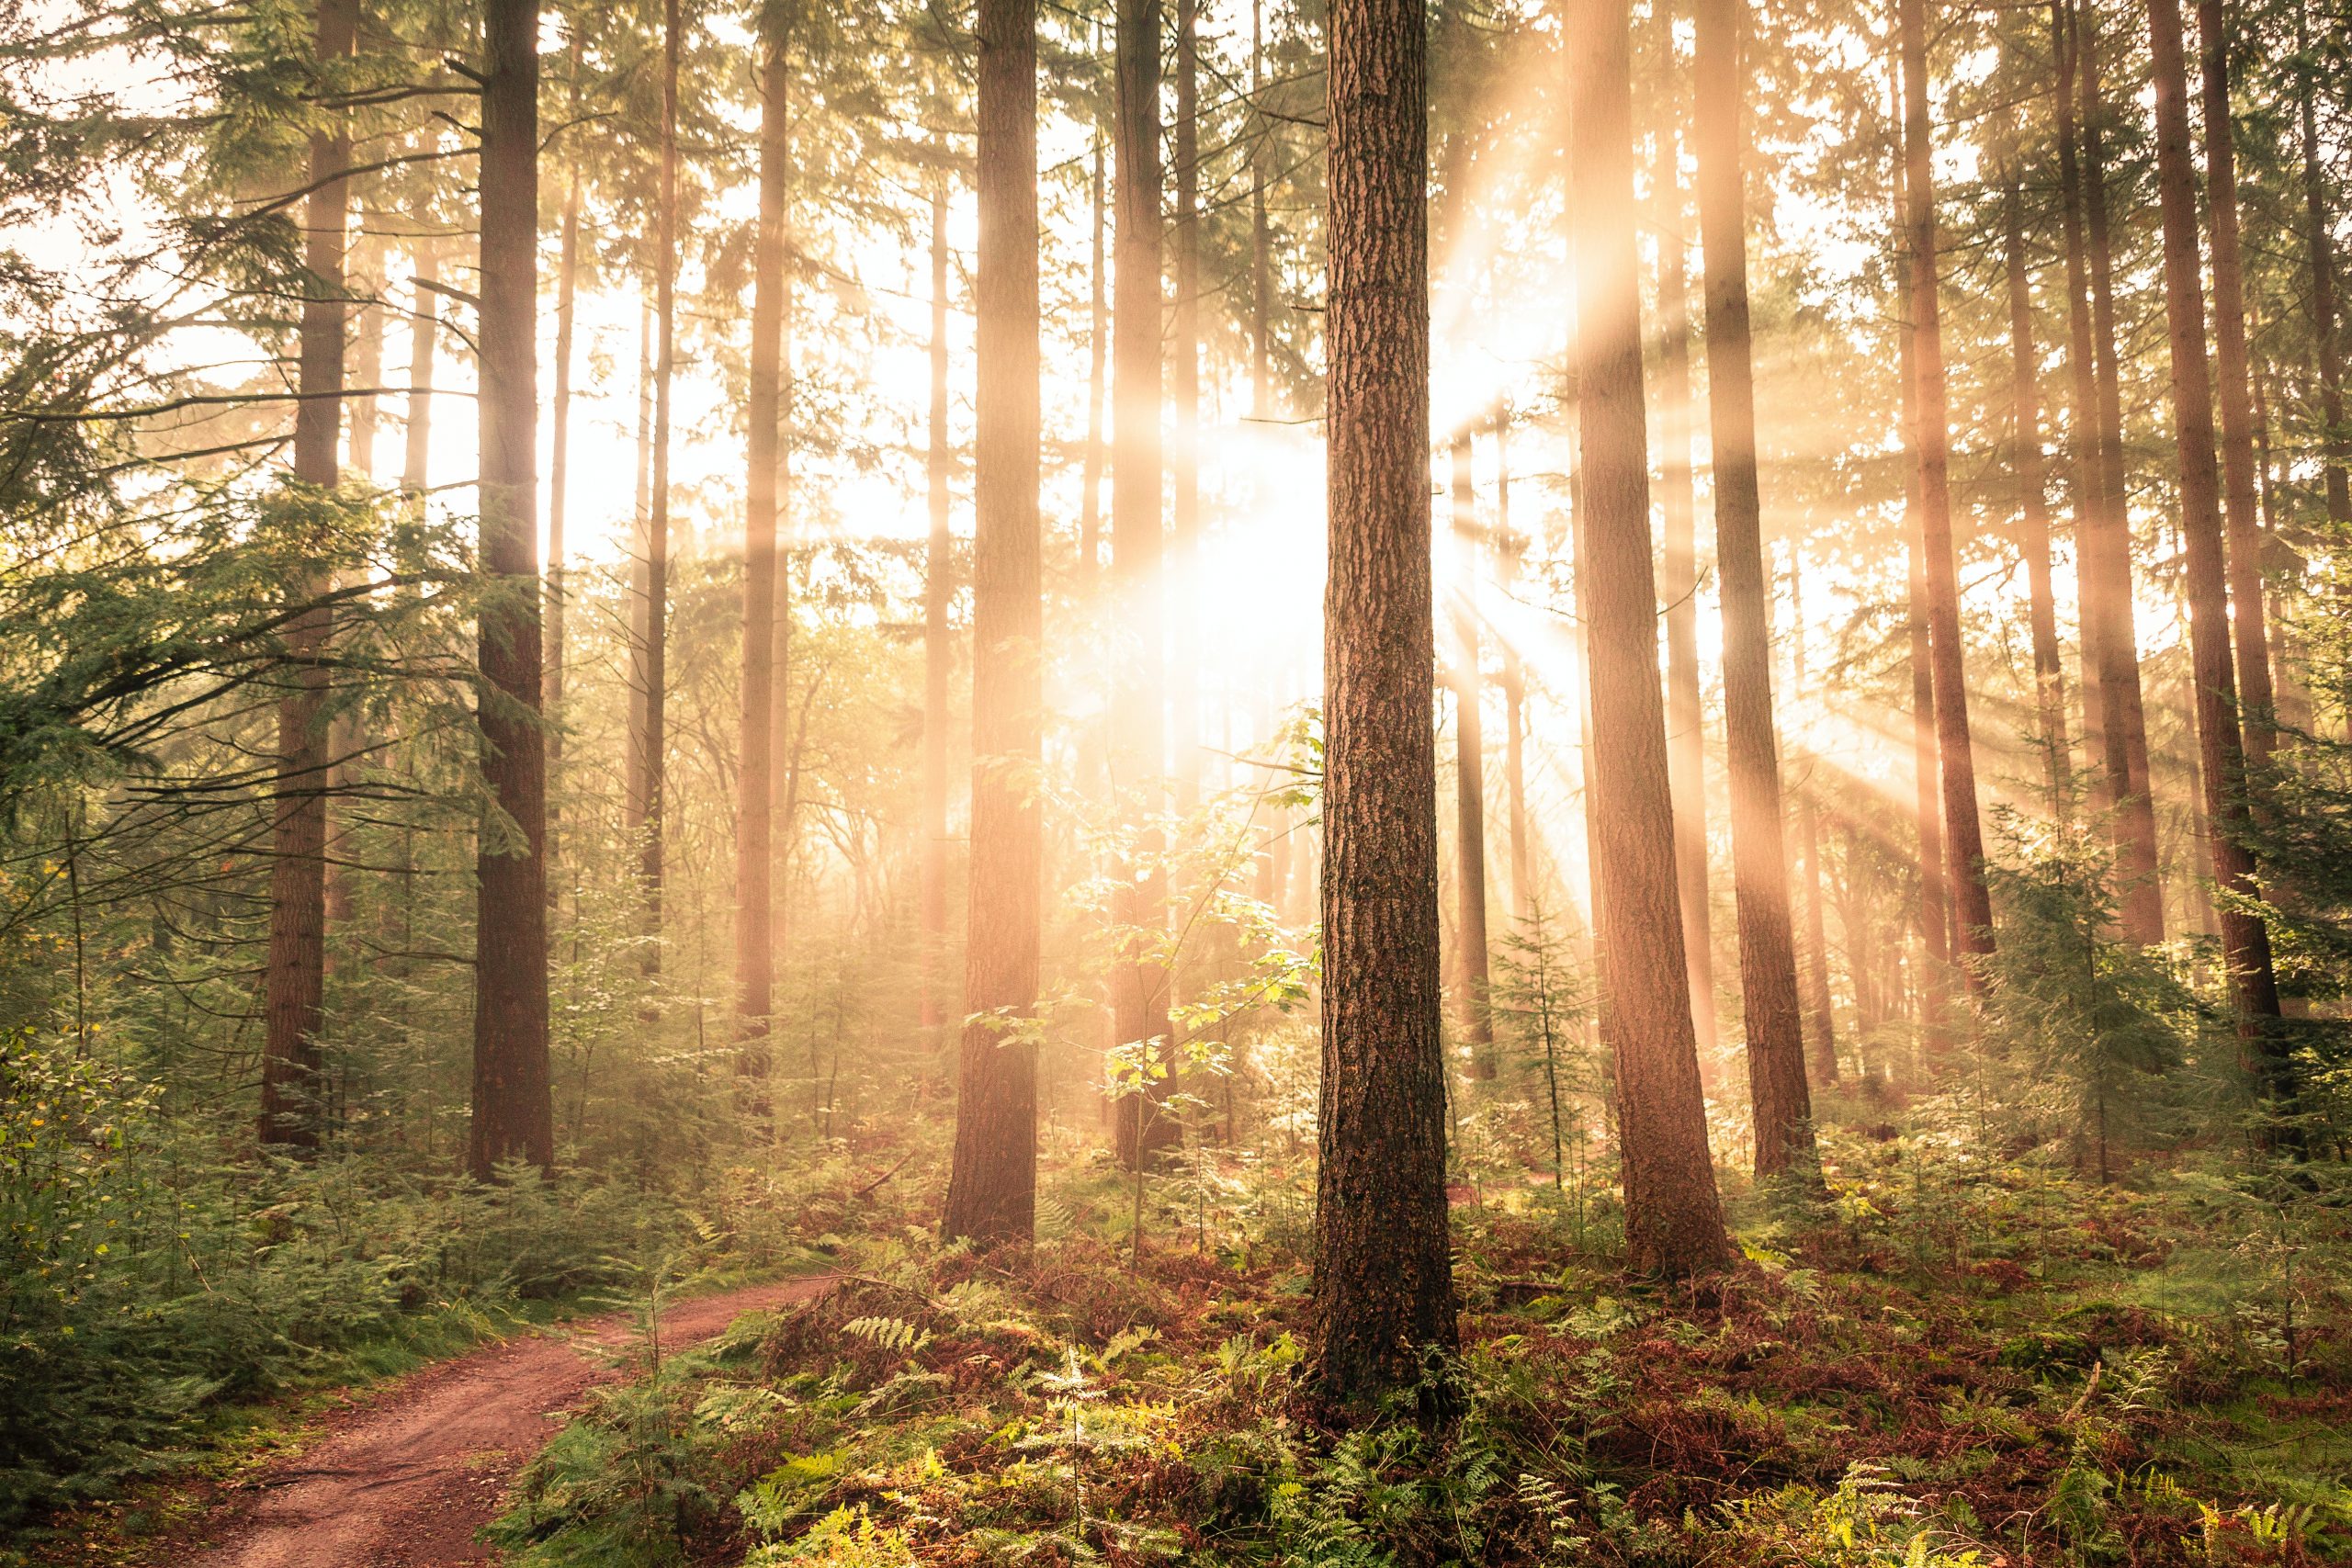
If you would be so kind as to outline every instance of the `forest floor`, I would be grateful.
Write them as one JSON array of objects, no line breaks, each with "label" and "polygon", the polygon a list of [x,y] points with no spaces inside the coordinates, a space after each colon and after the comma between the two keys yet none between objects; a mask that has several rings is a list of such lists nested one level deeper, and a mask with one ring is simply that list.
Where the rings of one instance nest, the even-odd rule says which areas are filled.
[{"label": "forest floor", "polygon": [[500,1341],[374,1390],[350,1393],[300,1442],[234,1482],[198,1483],[177,1499],[176,1520],[160,1534],[134,1542],[100,1537],[64,1545],[44,1560],[198,1568],[442,1568],[500,1562],[502,1554],[477,1540],[516,1475],[592,1391],[658,1367],[661,1358],[712,1338],[741,1314],[771,1311],[819,1293],[822,1279],[797,1279],[747,1286],[662,1304],[650,1333],[642,1311],[611,1314]]}]

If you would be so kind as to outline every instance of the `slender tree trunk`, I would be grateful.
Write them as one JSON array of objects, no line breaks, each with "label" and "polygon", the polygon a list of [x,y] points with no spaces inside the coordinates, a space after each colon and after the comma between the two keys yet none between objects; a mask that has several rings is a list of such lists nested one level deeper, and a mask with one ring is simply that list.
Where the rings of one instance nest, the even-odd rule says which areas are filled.
[{"label": "slender tree trunk", "polygon": [[[1160,836],[1150,825],[1165,782],[1164,621],[1161,419],[1162,312],[1160,216],[1159,0],[1119,0],[1116,40],[1115,282],[1113,354],[1114,400],[1113,547],[1123,635],[1132,642],[1121,658],[1113,716],[1114,779],[1132,859],[1119,870],[1111,913],[1122,934],[1113,976],[1118,1043],[1170,1044],[1168,983],[1158,952],[1165,928],[1167,894]],[[1179,1127],[1159,1104],[1173,1089],[1172,1072],[1148,1093],[1120,1100],[1115,1143],[1121,1164],[1131,1169],[1178,1140]]]},{"label": "slender tree trunk", "polygon": [[[1503,642],[1503,679],[1507,727],[1505,758],[1510,845],[1511,909],[1516,919],[1527,919],[1533,910],[1533,856],[1525,789],[1526,686],[1525,666],[1517,637],[1505,637]],[[1510,512],[1510,475],[1509,434],[1512,420],[1508,407],[1498,417],[1496,427],[1497,479],[1497,531],[1505,594],[1516,595],[1527,540],[1512,527]]]},{"label": "slender tree trunk", "polygon": [[2084,228],[2084,209],[2075,114],[2076,64],[2068,0],[2052,0],[2052,37],[2056,66],[2055,107],[2068,311],[2068,355],[2072,390],[2069,475],[2075,500],[2082,679],[2078,682],[2083,706],[2089,806],[2095,816],[2109,813],[2115,801],[2108,750],[2110,739],[2104,698],[2109,633],[2096,558],[2104,505],[2093,316]]},{"label": "slender tree trunk", "polygon": [[[1838,1067],[1825,921],[1818,793],[1821,787],[1819,760],[1812,757],[1807,783],[1797,791],[1799,830],[1806,873],[1806,1009],[1809,1018],[1807,1057],[1814,1087],[1825,1089],[1838,1082]],[[1804,569],[1801,557],[1792,562],[1791,576],[1792,599],[1792,683],[1799,696],[1808,692],[1806,652],[1807,639],[1802,593]]]},{"label": "slender tree trunk", "polygon": [[1087,431],[1083,461],[1079,571],[1080,593],[1091,596],[1101,565],[1101,491],[1105,452],[1103,412],[1109,315],[1105,280],[1105,190],[1103,142],[1099,127],[1091,149],[1091,243],[1090,277],[1091,294]]},{"label": "slender tree trunk", "polygon": [[2028,570],[2030,620],[2039,725],[2053,819],[2063,820],[2067,814],[2071,785],[2064,713],[2064,674],[2057,636],[2050,525],[2041,439],[2037,367],[2020,193],[2013,177],[2004,202],[2005,264],[2007,273],[2013,403],[2012,465],[2019,502],[2018,547]]},{"label": "slender tree trunk", "polygon": [[1637,1272],[1680,1276],[1721,1266],[1730,1254],[1709,1151],[1678,902],[1664,713],[1658,680],[1641,333],[1631,186],[1629,11],[1624,0],[1582,0],[1583,46],[1572,51],[1570,164],[1578,288],[1577,353],[1586,559],[1578,567],[1578,604],[1589,628],[1592,729],[1608,742],[1591,751],[1590,806],[1599,827],[1597,895],[1601,919],[1600,973],[1612,1032],[1629,1266]]},{"label": "slender tree trunk", "polygon": [[650,971],[660,969],[666,801],[666,671],[671,505],[670,476],[675,353],[679,149],[677,133],[683,26],[681,0],[663,0],[664,31],[656,247],[657,331],[650,504],[647,556],[645,727],[643,738],[644,824],[639,867],[649,931],[655,938],[645,949]]},{"label": "slender tree trunk", "polygon": [[[1992,916],[1985,879],[1962,642],[1958,581],[1949,482],[1949,434],[1939,308],[1937,238],[1929,121],[1925,0],[1900,0],[1906,159],[1907,220],[1913,283],[1914,345],[1922,527],[1949,878],[1953,897],[1955,951],[1978,959],[1993,953]],[[1983,976],[1971,964],[1964,975],[1972,993],[1981,987]]]},{"label": "slender tree trunk", "polygon": [[744,582],[738,778],[736,964],[740,1075],[755,1085],[750,1097],[763,1111],[770,1063],[775,955],[773,928],[776,593],[777,487],[781,423],[783,294],[786,287],[784,222],[789,176],[788,17],[782,6],[769,6],[760,12],[760,140],[747,415]]},{"label": "slender tree trunk", "polygon": [[1316,1379],[1328,1400],[1360,1404],[1419,1378],[1423,1350],[1450,1351],[1457,1343],[1445,1190],[1445,1074],[1442,1053],[1433,690],[1434,638],[1430,546],[1425,12],[1418,0],[1336,0],[1329,17],[1329,569],[1325,604],[1326,749],[1323,1028],[1312,1312]]},{"label": "slender tree trunk", "polygon": [[2306,220],[2306,243],[2312,332],[2323,423],[2324,481],[2329,522],[2339,526],[2352,523],[2352,481],[2347,480],[2347,446],[2343,402],[2343,367],[2337,314],[2332,216],[2329,212],[2316,117],[2316,91],[2308,35],[2307,6],[2298,0],[2295,13],[2297,53],[2302,63],[2298,74],[2298,108],[2300,117]]},{"label": "slender tree trunk", "polygon": [[1173,283],[1170,438],[1171,548],[1167,581],[1172,592],[1170,706],[1174,724],[1170,740],[1175,809],[1188,815],[1198,807],[1201,793],[1199,637],[1196,610],[1199,599],[1200,484],[1198,434],[1200,410],[1200,174],[1198,142],[1198,0],[1176,0],[1176,116],[1173,139],[1175,215],[1171,231]]},{"label": "slender tree trunk", "polygon": [[2245,749],[2256,761],[2269,758],[2277,733],[2263,578],[2262,531],[2251,403],[2251,382],[2231,101],[2231,46],[2222,0],[2198,0],[2201,53],[2201,90],[2211,250],[2217,402],[2221,431],[2232,627]]},{"label": "slender tree trunk", "polygon": [[[1697,635],[1699,570],[1692,458],[1693,418],[1690,381],[1684,197],[1679,178],[1679,92],[1672,94],[1674,134],[1658,133],[1659,159],[1652,179],[1665,204],[1659,221],[1660,455],[1667,669],[1666,705],[1679,892],[1690,983],[1690,1005],[1702,1077],[1712,1084],[1719,1048],[1713,972],[1706,810],[1705,739]],[[1664,34],[1664,9],[1655,12]]]},{"label": "slender tree trunk", "polygon": [[1476,513],[1471,433],[1465,425],[1449,442],[1453,540],[1456,581],[1453,605],[1453,671],[1456,713],[1457,770],[1456,792],[1457,927],[1463,1034],[1472,1048],[1472,1074],[1479,1079],[1493,1079],[1498,1070],[1489,1004],[1490,964],[1487,925],[1487,885],[1484,762],[1477,583],[1482,555]]},{"label": "slender tree trunk", "polygon": [[[551,451],[548,486],[546,608],[546,665],[543,674],[546,766],[548,782],[547,890],[552,910],[560,894],[555,870],[560,854],[560,794],[552,787],[560,774],[564,695],[566,619],[566,535],[572,365],[575,333],[580,231],[581,177],[576,165],[568,172],[560,229],[556,318],[555,383],[551,405]],[[579,32],[572,33],[569,60],[571,113],[579,118],[582,44]]]},{"label": "slender tree trunk", "polygon": [[792,469],[795,394],[793,347],[796,316],[797,253],[793,231],[789,112],[783,128],[786,178],[781,218],[782,267],[778,277],[779,320],[776,468],[777,534],[770,663],[772,671],[772,750],[782,746],[788,732],[794,739],[780,778],[771,777],[771,833],[772,971],[780,977],[787,973],[791,933],[791,879],[807,725],[821,674],[812,678],[796,725],[792,684],[793,621],[792,561],[794,544]]},{"label": "slender tree trunk", "polygon": [[954,590],[951,524],[948,349],[947,340],[949,252],[946,238],[948,188],[942,176],[932,194],[930,395],[927,465],[929,531],[925,581],[925,686],[923,774],[924,836],[920,888],[922,952],[922,1024],[926,1031],[939,1028],[944,1019],[938,972],[946,943],[947,748],[949,674],[954,653],[948,616]]},{"label": "slender tree trunk", "polygon": [[649,302],[641,299],[636,442],[636,487],[627,598],[628,705],[624,800],[624,837],[632,851],[640,847],[646,821],[646,758],[649,627],[649,564],[651,525],[651,458],[653,426],[654,314]]},{"label": "slender tree trunk", "polygon": [[980,224],[975,288],[978,368],[974,565],[974,750],[966,999],[954,1159],[942,1226],[945,1237],[1025,1244],[1033,1235],[1035,1180],[1036,1048],[1027,1025],[1036,1002],[1041,928],[1041,813],[1030,779],[1042,758],[1042,573],[1039,511],[1040,378],[1035,40],[1036,0],[979,0],[976,30],[978,51],[977,193]]},{"label": "slender tree trunk", "polygon": [[429,487],[433,384],[440,328],[438,315],[439,248],[436,240],[419,236],[412,257],[413,282],[409,390],[406,399],[401,491],[419,503]]},{"label": "slender tree trunk", "polygon": [[480,477],[482,567],[505,589],[482,613],[478,658],[484,682],[480,713],[485,781],[511,830],[484,822],[478,853],[473,1091],[467,1166],[477,1179],[491,1179],[501,1162],[519,1156],[547,1169],[553,1164],[553,1120],[549,1081],[545,863],[545,778],[539,715],[541,660],[537,548],[537,281],[538,21],[537,0],[485,0],[481,141]]},{"label": "slender tree trunk", "polygon": [[2234,691],[2221,491],[2201,283],[2196,181],[2191,148],[2179,0],[2147,0],[2154,99],[2159,201],[2164,238],[2165,294],[2200,767],[2214,879],[2228,897],[2220,912],[2222,943],[2247,1066],[2273,1096],[2288,1100],[2296,1091],[2293,1060],[2277,1027],[2280,1008],[2266,925],[2233,901],[2256,893],[2244,751]]},{"label": "slender tree trunk", "polygon": [[345,466],[360,483],[373,490],[376,473],[375,456],[381,418],[381,400],[373,389],[383,385],[386,309],[381,301],[385,287],[385,248],[381,240],[364,233],[366,197],[354,197],[361,210],[362,233],[355,239],[349,272],[349,290],[362,302],[353,307],[350,378],[365,391],[348,400]]},{"label": "slender tree trunk", "polygon": [[1740,141],[1742,0],[1697,0],[1694,55],[1695,116],[1717,564],[1722,584],[1725,729],[1732,800],[1737,921],[1757,1170],[1763,1177],[1811,1164],[1813,1141],[1771,689],[1771,654],[1756,444],[1752,352],[1745,254],[1745,208]]},{"label": "slender tree trunk", "polygon": [[2085,0],[2073,21],[2072,39],[2082,126],[2084,196],[2087,218],[2097,381],[2101,503],[2095,524],[2080,542],[2086,601],[2096,601],[2102,656],[2100,713],[2107,731],[2106,750],[2120,886],[2121,926],[2128,940],[2144,946],[2164,941],[2164,920],[2158,846],[2136,637],[2110,238],[2095,22]]},{"label": "slender tree trunk", "polygon": [[[291,584],[300,611],[285,637],[290,691],[277,702],[277,753],[274,791],[269,930],[265,975],[265,1045],[258,1134],[264,1146],[303,1155],[317,1150],[322,1137],[320,1031],[322,1024],[326,884],[325,839],[329,766],[325,710],[331,611],[321,602],[329,585],[322,576]],[[308,175],[312,189],[304,205],[306,286],[300,318],[293,476],[300,485],[331,491],[337,484],[347,310],[345,273],[350,204],[348,132],[340,123],[310,140]],[[322,67],[344,59],[353,49],[357,17],[356,0],[322,0],[315,19],[315,56]]]}]

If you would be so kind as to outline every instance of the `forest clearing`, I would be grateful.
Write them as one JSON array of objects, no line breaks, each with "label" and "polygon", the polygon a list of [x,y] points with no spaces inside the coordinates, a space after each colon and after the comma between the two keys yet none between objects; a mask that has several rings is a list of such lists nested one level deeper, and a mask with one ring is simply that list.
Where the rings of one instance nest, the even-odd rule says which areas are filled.
[{"label": "forest clearing", "polygon": [[630,1568],[1173,1563],[1496,1568],[2211,1568],[2352,1561],[2352,434],[2344,408],[2343,261],[2352,232],[2352,16],[2306,0],[19,0],[0,25],[0,1566]]}]

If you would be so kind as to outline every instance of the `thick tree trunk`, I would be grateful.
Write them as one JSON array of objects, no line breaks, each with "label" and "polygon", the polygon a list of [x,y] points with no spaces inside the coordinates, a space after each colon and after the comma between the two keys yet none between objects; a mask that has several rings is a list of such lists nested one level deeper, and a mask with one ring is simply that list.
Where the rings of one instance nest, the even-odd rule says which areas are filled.
[{"label": "thick tree trunk", "polygon": [[[330,759],[324,715],[331,612],[321,601],[330,585],[322,576],[290,585],[297,604],[306,603],[285,637],[289,691],[277,705],[277,750],[274,786],[269,927],[265,975],[265,1039],[258,1134],[263,1146],[306,1154],[317,1150],[322,1138],[320,1030],[322,1024],[326,884],[325,839]],[[347,310],[345,272],[349,215],[349,133],[339,124],[310,139],[308,175],[312,189],[304,205],[306,284],[300,319],[292,477],[302,485],[330,491],[337,485]],[[356,0],[320,0],[315,25],[316,59],[323,66],[351,53],[357,18]]]},{"label": "thick tree trunk", "polygon": [[789,177],[788,19],[781,6],[763,7],[759,35],[761,109],[747,415],[744,581],[738,779],[736,968],[740,1075],[764,1081],[770,1066],[775,952],[773,929],[776,592],[777,483],[781,423],[783,296],[786,288],[785,214]]},{"label": "thick tree trunk", "polygon": [[947,344],[949,259],[946,233],[948,191],[944,176],[934,186],[932,197],[930,391],[927,464],[929,529],[925,578],[925,690],[923,739],[923,841],[921,865],[922,1025],[927,1031],[940,1027],[944,1018],[939,973],[946,944],[947,754],[949,672],[954,656],[948,616],[954,590],[951,524],[948,348]]},{"label": "thick tree trunk", "polygon": [[1427,28],[1419,0],[1336,0],[1329,16],[1329,566],[1325,606],[1326,747],[1323,1028],[1312,1313],[1316,1382],[1332,1403],[1363,1404],[1420,1376],[1422,1353],[1457,1345],[1445,1180],[1445,1074],[1442,1053],[1433,696],[1434,633],[1430,551],[1426,90]]},{"label": "thick tree trunk", "polygon": [[[1899,6],[1904,83],[1907,224],[1913,284],[1914,361],[1922,527],[1948,871],[1953,903],[1955,953],[1974,959],[1994,952],[1992,917],[1985,878],[1961,632],[1959,590],[1949,480],[1949,435],[1939,294],[1939,267],[1929,121],[1925,0],[1902,0]],[[1984,977],[1973,964],[1964,976],[1972,992],[1981,987]]]},{"label": "thick tree trunk", "polygon": [[2262,531],[2251,403],[2251,380],[2231,103],[2231,47],[2222,0],[2198,0],[2201,51],[2201,93],[2211,234],[2217,403],[2221,431],[2232,626],[2245,750],[2258,761],[2272,754],[2277,734],[2262,566]]},{"label": "thick tree trunk", "polygon": [[2298,58],[2307,62],[2299,73],[2298,92],[2306,222],[2306,244],[2312,334],[2323,424],[2324,481],[2329,522],[2339,526],[2352,523],[2352,479],[2347,479],[2347,444],[2344,423],[2342,355],[2336,308],[2337,282],[2335,265],[2332,216],[2329,211],[2316,116],[2316,93],[2308,37],[2307,6],[2298,0],[2295,16]]},{"label": "thick tree trunk", "polygon": [[1487,924],[1487,874],[1483,725],[1477,590],[1482,554],[1476,513],[1471,433],[1465,425],[1449,442],[1453,549],[1456,578],[1453,604],[1453,651],[1452,660],[1456,714],[1457,768],[1456,807],[1457,894],[1456,931],[1463,1036],[1471,1047],[1473,1077],[1494,1079],[1498,1070],[1489,1004],[1490,960]]},{"label": "thick tree trunk", "polygon": [[2071,793],[2063,669],[2056,628],[2050,524],[2041,439],[2037,368],[2020,194],[2013,178],[2004,202],[2005,267],[2007,275],[2012,379],[2012,470],[2018,492],[2019,521],[2018,545],[2027,568],[2031,648],[2035,674],[2037,717],[2053,819],[2064,819]]},{"label": "thick tree trunk", "polygon": [[[1168,977],[1158,953],[1166,923],[1167,892],[1160,834],[1151,827],[1165,783],[1164,620],[1161,419],[1162,342],[1159,0],[1119,0],[1117,18],[1114,197],[1113,548],[1124,649],[1113,711],[1113,781],[1132,859],[1118,871],[1111,914],[1122,933],[1112,976],[1118,1043],[1130,1045],[1154,1041],[1164,1054],[1170,1049]],[[1160,1104],[1174,1087],[1172,1071],[1149,1092],[1120,1100],[1115,1134],[1118,1158],[1130,1168],[1177,1142],[1182,1129]]]},{"label": "thick tree trunk", "polygon": [[2199,747],[2210,852],[2215,881],[2229,897],[2220,912],[2222,942],[2247,1065],[2273,1097],[2290,1100],[2296,1090],[2294,1062],[2277,1027],[2280,1009],[2267,926],[2234,902],[2256,893],[2254,860],[2245,841],[2251,827],[2246,794],[2246,773],[2233,678],[2221,491],[2201,284],[2196,177],[2191,149],[2179,0],[2147,0],[2175,429],[2180,488]]},{"label": "thick tree trunk", "polygon": [[1699,570],[1692,457],[1693,428],[1683,200],[1679,167],[1680,137],[1661,132],[1653,185],[1668,205],[1660,215],[1658,277],[1660,355],[1658,400],[1662,427],[1659,454],[1667,657],[1666,716],[1669,739],[1668,765],[1674,814],[1678,881],[1693,1023],[1703,1078],[1713,1083],[1719,1047],[1713,973],[1706,815],[1705,742],[1697,634]]},{"label": "thick tree trunk", "polygon": [[2164,941],[2162,887],[2132,595],[2130,530],[2110,241],[2095,21],[2086,0],[2074,15],[2071,34],[2080,112],[2097,378],[2100,506],[2079,546],[2086,601],[2100,624],[2101,671],[2100,716],[2106,729],[2107,792],[2114,808],[2121,923],[2126,939],[2144,946]]},{"label": "thick tree trunk", "polygon": [[538,21],[537,0],[485,0],[481,146],[480,481],[482,569],[507,590],[484,611],[479,630],[484,778],[506,822],[482,824],[478,859],[473,1090],[468,1167],[478,1179],[490,1179],[502,1161],[520,1157],[546,1168],[553,1165],[545,883],[545,775],[538,713],[542,671],[537,551],[537,281]]},{"label": "thick tree trunk", "polygon": [[1599,829],[1596,898],[1600,913],[1600,969],[1614,1055],[1629,1266],[1637,1272],[1682,1276],[1721,1266],[1730,1254],[1708,1146],[1678,897],[1664,715],[1658,679],[1641,334],[1631,185],[1629,15],[1625,0],[1580,0],[1581,40],[1571,52],[1571,181],[1578,285],[1577,356],[1586,559],[1578,563],[1578,596],[1591,650],[1589,682],[1593,733],[1607,741],[1591,751],[1590,807]]},{"label": "thick tree trunk", "polygon": [[666,671],[671,504],[670,476],[675,355],[679,149],[678,144],[679,79],[683,36],[682,0],[663,0],[664,32],[656,235],[656,349],[650,518],[648,528],[643,756],[644,816],[639,871],[649,933],[646,958],[649,970],[660,969],[666,801]]},{"label": "thick tree trunk", "polygon": [[1737,925],[1757,1171],[1761,1177],[1812,1164],[1813,1142],[1772,700],[1769,590],[1762,547],[1740,141],[1742,0],[1697,0],[1694,61],[1695,120],[1717,565],[1721,579],[1726,746],[1731,790]]},{"label": "thick tree trunk", "polygon": [[978,367],[974,564],[973,773],[966,988],[956,1140],[942,1232],[949,1239],[1024,1244],[1033,1236],[1035,1182],[1036,1048],[1027,1031],[1036,1000],[1041,931],[1041,811],[1029,780],[1042,759],[1039,323],[1035,35],[1036,0],[978,0],[977,191],[979,222],[975,293]]}]

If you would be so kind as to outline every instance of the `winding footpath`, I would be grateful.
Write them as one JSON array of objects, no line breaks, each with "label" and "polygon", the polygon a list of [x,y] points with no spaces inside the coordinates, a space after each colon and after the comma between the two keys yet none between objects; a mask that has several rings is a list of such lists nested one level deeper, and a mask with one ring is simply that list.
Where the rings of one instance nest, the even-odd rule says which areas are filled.
[{"label": "winding footpath", "polygon": [[[626,1346],[635,1328],[628,1314],[573,1325],[568,1332],[521,1337],[424,1370],[331,1423],[330,1435],[303,1453],[265,1472],[181,1537],[168,1562],[195,1568],[447,1568],[498,1562],[499,1553],[474,1539],[523,1465],[554,1436],[565,1416],[595,1387],[621,1380],[625,1371],[604,1352]],[[666,1305],[660,1322],[659,1345],[666,1352],[717,1336],[738,1315],[807,1299],[825,1287],[822,1278],[771,1282]]]}]

